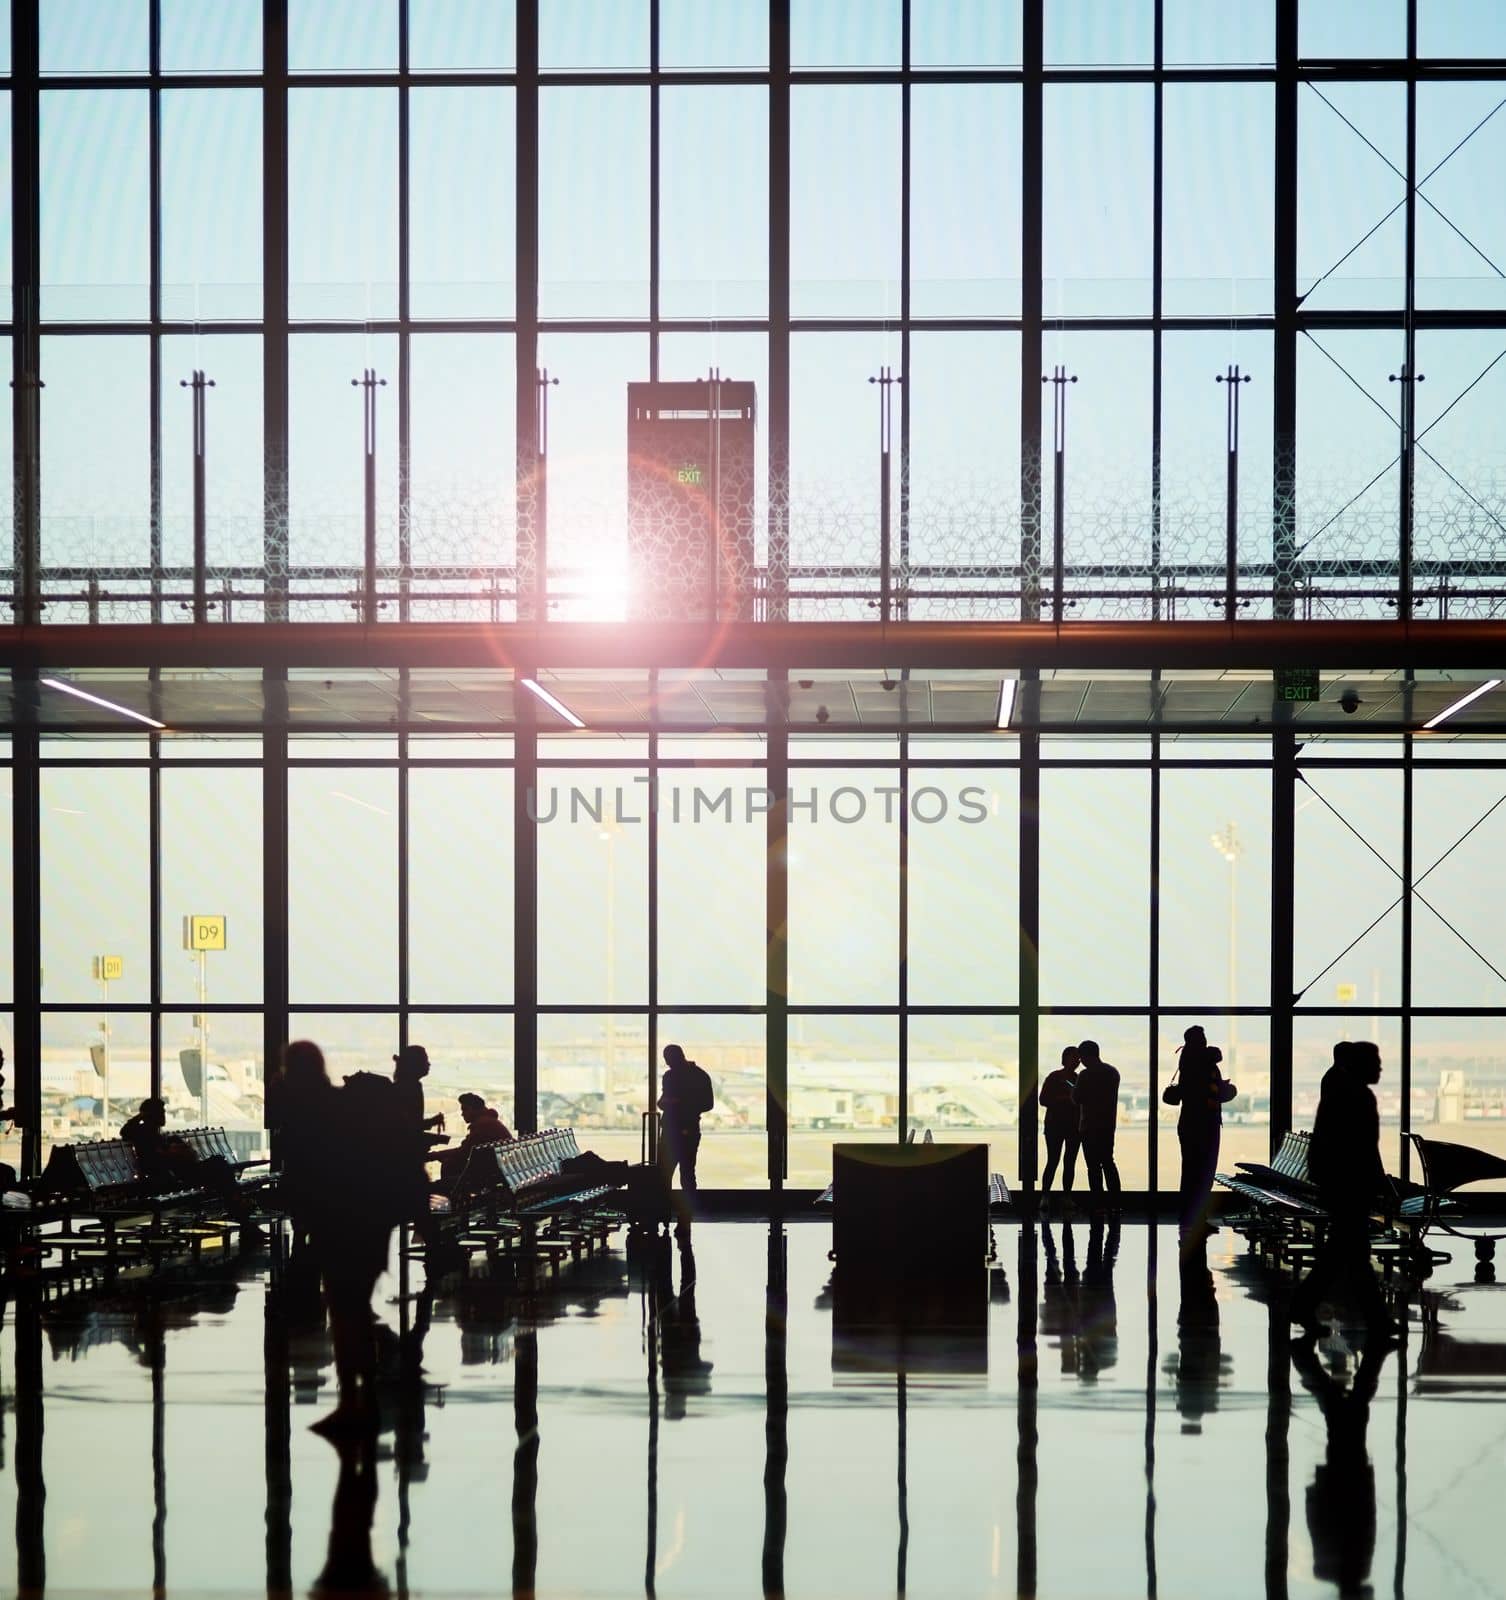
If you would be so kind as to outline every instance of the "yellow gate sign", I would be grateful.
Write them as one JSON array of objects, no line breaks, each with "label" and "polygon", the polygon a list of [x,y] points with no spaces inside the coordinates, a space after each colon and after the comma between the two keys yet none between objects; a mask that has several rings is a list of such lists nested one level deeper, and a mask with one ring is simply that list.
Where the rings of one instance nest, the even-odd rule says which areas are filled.
[{"label": "yellow gate sign", "polygon": [[1353,983],[1342,983],[1337,985],[1337,998],[1340,1003],[1351,1004],[1357,1000],[1357,985]]},{"label": "yellow gate sign", "polygon": [[183,917],[183,948],[189,951],[224,951],[227,947],[227,918],[223,915],[198,914]]},{"label": "yellow gate sign", "polygon": [[123,958],[118,955],[99,955],[92,959],[93,977],[95,981],[109,982],[121,979],[123,975]]}]

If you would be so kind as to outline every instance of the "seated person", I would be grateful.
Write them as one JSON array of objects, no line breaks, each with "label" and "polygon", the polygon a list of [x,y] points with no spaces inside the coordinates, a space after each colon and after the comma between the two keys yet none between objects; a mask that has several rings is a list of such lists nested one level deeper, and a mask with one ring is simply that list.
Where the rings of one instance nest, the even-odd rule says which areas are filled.
[{"label": "seated person", "polygon": [[240,1194],[234,1171],[222,1157],[199,1158],[183,1140],[167,1133],[165,1102],[157,1096],[143,1100],[137,1113],[123,1124],[119,1137],[133,1148],[147,1182],[157,1186],[185,1186],[203,1189],[217,1195],[229,1204],[234,1215],[241,1219],[247,1212],[245,1198]]},{"label": "seated person", "polygon": [[[0,1048],[0,1122],[9,1122],[19,1127],[19,1114],[14,1106],[7,1107],[3,1105],[5,1092],[5,1083],[3,1070],[5,1061],[4,1051]],[[15,1168],[7,1163],[0,1163],[0,1193],[8,1193],[19,1185]]]},{"label": "seated person", "polygon": [[120,1138],[134,1150],[144,1174],[153,1182],[182,1181],[193,1182],[198,1161],[185,1144],[166,1135],[166,1110],[164,1101],[156,1096],[142,1101],[137,1113],[125,1122],[120,1131]]},{"label": "seated person", "polygon": [[456,1179],[463,1173],[472,1152],[481,1146],[513,1142],[513,1136],[496,1111],[488,1106],[480,1095],[468,1092],[459,1095],[459,1109],[467,1128],[466,1136],[453,1151],[442,1152],[439,1156],[442,1183]]}]

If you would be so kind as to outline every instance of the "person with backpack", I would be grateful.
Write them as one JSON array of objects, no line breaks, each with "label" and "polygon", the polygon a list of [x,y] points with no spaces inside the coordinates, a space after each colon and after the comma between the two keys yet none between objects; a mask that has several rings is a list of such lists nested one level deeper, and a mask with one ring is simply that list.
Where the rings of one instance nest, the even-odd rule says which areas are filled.
[{"label": "person with backpack", "polygon": [[1221,1137],[1222,1107],[1235,1097],[1238,1088],[1221,1074],[1222,1050],[1207,1043],[1205,1030],[1197,1024],[1186,1028],[1177,1068],[1162,1095],[1163,1102],[1180,1108],[1177,1128],[1182,1160],[1179,1207],[1180,1238],[1215,1232],[1210,1217],[1210,1198],[1215,1180]]},{"label": "person with backpack", "polygon": [[679,1044],[667,1044],[662,1052],[666,1070],[662,1080],[659,1107],[662,1114],[660,1156],[666,1183],[672,1182],[675,1169],[679,1169],[682,1189],[688,1197],[697,1191],[696,1164],[701,1135],[700,1117],[714,1108],[714,1092],[710,1077],[698,1064],[688,1059]]}]

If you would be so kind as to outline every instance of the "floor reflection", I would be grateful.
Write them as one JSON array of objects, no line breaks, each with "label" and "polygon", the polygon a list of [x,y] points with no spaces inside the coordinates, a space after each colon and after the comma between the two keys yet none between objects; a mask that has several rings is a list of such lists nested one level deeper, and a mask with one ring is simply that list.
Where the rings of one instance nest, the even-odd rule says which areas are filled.
[{"label": "floor reflection", "polygon": [[1372,1593],[1369,1585],[1377,1535],[1376,1479],[1367,1444],[1370,1412],[1391,1345],[1373,1334],[1365,1340],[1357,1366],[1351,1374],[1344,1355],[1321,1360],[1314,1341],[1302,1338],[1292,1340],[1292,1361],[1303,1385],[1318,1401],[1326,1432],[1325,1454],[1306,1490],[1306,1508],[1314,1577],[1335,1584],[1342,1596]]},{"label": "floor reflection", "polygon": [[[946,1295],[846,1284],[831,1269],[825,1225],[711,1223],[523,1281],[510,1270],[427,1287],[420,1265],[393,1271],[378,1296],[383,1332],[378,1431],[331,1447],[306,1427],[327,1405],[332,1355],[322,1305],[296,1263],[273,1255],[119,1283],[65,1299],[14,1295],[0,1337],[0,1512],[16,1529],[0,1577],[16,1593],[447,1594],[822,1594],[1030,1595],[1206,1592],[1212,1571],[1266,1596],[1500,1592],[1488,1514],[1506,1488],[1494,1403],[1506,1396],[1506,1297],[1464,1258],[1399,1291],[1400,1344],[1370,1342],[1342,1314],[1322,1343],[1292,1339],[1288,1281],[1227,1232],[1179,1243],[1174,1230],[1067,1221],[997,1229],[998,1261]],[[1409,1469],[1429,1490],[1408,1495]]]}]

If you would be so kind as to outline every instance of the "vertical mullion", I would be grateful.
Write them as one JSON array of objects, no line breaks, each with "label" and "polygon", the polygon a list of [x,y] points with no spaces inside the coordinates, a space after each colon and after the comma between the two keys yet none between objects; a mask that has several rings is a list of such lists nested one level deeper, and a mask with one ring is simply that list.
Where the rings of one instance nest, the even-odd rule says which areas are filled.
[{"label": "vertical mullion", "polygon": [[912,295],[911,285],[912,231],[912,85],[910,80],[912,0],[902,0],[901,171],[900,248],[900,346],[899,553],[893,611],[894,618],[904,621],[908,617],[909,561],[910,435],[911,409],[909,399],[911,384],[910,367]]},{"label": "vertical mullion", "polygon": [[1413,614],[1413,548],[1415,480],[1415,399],[1417,386],[1415,308],[1416,234],[1417,36],[1417,0],[1407,0],[1406,160],[1404,299],[1404,341],[1401,402],[1402,434],[1399,482],[1400,498],[1397,615],[1402,624],[1409,622]]},{"label": "vertical mullion", "polygon": [[[399,1050],[406,1048],[409,1041],[410,969],[409,949],[410,943],[410,753],[408,732],[404,730],[398,735],[397,800],[397,858],[398,1020]],[[405,699],[407,686],[407,669],[403,671]]]},{"label": "vertical mullion", "polygon": [[770,671],[767,687],[768,726],[766,779],[769,801],[766,817],[766,974],[765,1019],[766,1130],[770,1189],[779,1194],[787,1177],[788,1116],[788,857],[789,745],[787,718],[788,680],[783,672]]},{"label": "vertical mullion", "polygon": [[38,58],[38,0],[14,0],[12,7],[11,135],[12,139],[12,333],[13,395],[12,440],[15,493],[14,561],[16,593],[15,621],[24,625],[40,620],[40,362],[40,215],[39,211],[40,109]]},{"label": "vertical mullion", "polygon": [[[1022,22],[1021,150],[1021,312],[1020,563],[1021,621],[1038,620],[1041,600],[1041,427],[1044,0],[1024,0]],[[1028,727],[1020,735],[1019,880],[1019,938],[1018,967],[1020,1110],[1018,1169],[1022,1191],[1033,1193],[1038,1163],[1039,1001],[1040,735]],[[1038,712],[1037,672],[1029,670],[1020,672],[1016,718],[1023,724]]]},{"label": "vertical mullion", "polygon": [[766,620],[783,620],[788,616],[790,573],[789,517],[790,313],[790,141],[791,135],[790,0],[770,0],[769,84],[769,204],[768,487],[768,546],[765,612]]},{"label": "vertical mullion", "polygon": [[1411,1146],[1407,1136],[1411,1128],[1414,895],[1415,754],[1413,737],[1409,732],[1404,739],[1403,794],[1401,969],[1399,1064],[1400,1122],[1399,1172],[1403,1185],[1411,1180]]},{"label": "vertical mullion", "polygon": [[[516,16],[515,187],[515,267],[516,289],[515,378],[516,526],[516,618],[547,621],[547,553],[538,519],[537,476],[541,451],[538,424],[538,165],[539,131],[538,0],[518,0]],[[532,696],[517,691],[517,683],[536,669],[537,663],[515,664],[514,873],[514,1103],[516,1128],[525,1133],[537,1130],[538,1046],[537,832],[535,795],[538,767],[537,728]]]},{"label": "vertical mullion", "polygon": [[1272,831],[1270,1028],[1270,1152],[1273,1160],[1291,1123],[1294,989],[1293,985],[1296,750],[1295,734],[1287,726],[1272,733]]},{"label": "vertical mullion", "polygon": [[148,399],[149,467],[150,618],[153,623],[162,623],[163,581],[162,471],[161,270],[161,228],[162,216],[161,169],[161,0],[151,0],[149,11],[149,321],[149,394]]},{"label": "vertical mullion", "polygon": [[782,1222],[770,1221],[767,1242],[765,1334],[765,1421],[764,1518],[761,1569],[763,1592],[767,1597],[786,1593],[785,1570],[788,1512],[789,1409],[788,1338],[788,1241]]},{"label": "vertical mullion", "polygon": [[1151,619],[1161,619],[1162,505],[1162,442],[1164,214],[1164,0],[1156,0],[1154,22],[1153,147],[1152,377],[1151,528]]},{"label": "vertical mullion", "polygon": [[410,0],[399,0],[398,173],[398,318],[397,419],[398,447],[398,539],[399,543],[398,620],[409,621],[412,554],[410,469],[411,457],[411,239],[409,33]]},{"label": "vertical mullion", "polygon": [[264,614],[266,621],[286,621],[288,609],[289,514],[288,455],[289,385],[288,200],[288,101],[287,0],[264,0],[263,25],[263,354],[264,415]]},{"label": "vertical mullion", "polygon": [[290,815],[286,670],[269,669],[264,673],[263,780],[263,963],[264,1070],[270,1077],[288,1036],[289,975],[288,884],[289,822]]},{"label": "vertical mullion", "polygon": [[1020,507],[1021,534],[1020,571],[1022,621],[1039,620],[1041,599],[1041,434],[1043,143],[1043,0],[1025,0],[1023,15],[1023,61],[1021,119],[1022,206],[1021,374]]},{"label": "vertical mullion", "polygon": [[[651,727],[648,742],[648,807],[647,818],[648,876],[647,980],[648,984],[647,1095],[645,1110],[652,1121],[658,1097],[659,917],[659,837],[658,794],[660,749],[658,727]],[[657,695],[658,673],[655,669],[650,672],[650,704],[654,703]],[[609,1014],[608,1027],[613,1026],[613,1019]]]},{"label": "vertical mullion", "polygon": [[1290,620],[1294,614],[1298,555],[1296,540],[1296,394],[1298,182],[1298,80],[1297,76],[1298,0],[1276,0],[1276,62],[1274,164],[1274,207],[1273,460],[1273,615],[1276,620]]},{"label": "vertical mullion", "polygon": [[[163,621],[162,431],[161,272],[161,0],[150,0],[149,9],[149,392],[148,396],[149,472],[150,618],[155,625]],[[162,982],[161,737],[156,731],[150,734],[148,877],[149,952],[149,1094],[154,1098],[162,1095]],[[201,1062],[204,1083],[208,1085],[208,1059]],[[152,667],[149,676],[156,679],[160,669]]]},{"label": "vertical mullion", "polygon": [[547,621],[547,564],[546,531],[541,521],[537,476],[540,469],[538,366],[538,172],[539,136],[538,0],[517,0],[515,120],[516,136],[515,229],[516,330],[515,335],[516,526],[515,538],[516,618]]},{"label": "vertical mullion", "polygon": [[[535,795],[538,773],[537,729],[532,696],[515,689],[514,854],[513,956],[514,960],[514,1096],[515,1126],[520,1133],[537,1131],[538,1045],[537,890],[537,832]],[[514,664],[514,683],[534,673],[533,665]]]},{"label": "vertical mullion", "polygon": [[41,954],[40,740],[35,723],[36,682],[34,673],[17,669],[14,677],[21,720],[12,733],[12,910],[14,1092],[22,1139],[21,1177],[35,1177],[41,1170]]},{"label": "vertical mullion", "polygon": [[[1020,733],[1019,876],[1019,1092],[1019,1175],[1022,1191],[1029,1195],[1034,1189],[1038,1163],[1040,990],[1039,983],[1040,884],[1040,802],[1041,796],[1040,735],[1032,727]],[[1028,702],[1039,699],[1034,685],[1022,682],[1020,693]]]},{"label": "vertical mullion", "polygon": [[[149,909],[149,1056],[150,1096],[162,1096],[162,995],[163,961],[162,934],[162,864],[161,789],[162,769],[160,735],[154,731],[149,736],[150,759],[149,774],[149,861],[148,887]],[[208,1059],[201,1063],[204,1084],[208,1081]]]},{"label": "vertical mullion", "polygon": [[1151,739],[1149,842],[1149,963],[1148,980],[1149,1020],[1147,1058],[1149,1065],[1150,1113],[1148,1118],[1149,1136],[1147,1189],[1152,1217],[1156,1214],[1159,1185],[1159,1129],[1157,1079],[1160,1009],[1160,899],[1162,844],[1162,790],[1161,735],[1153,728]]},{"label": "vertical mullion", "polygon": [[[1153,159],[1152,366],[1151,519],[1151,617],[1161,621],[1163,364],[1164,254],[1164,0],[1154,0]],[[1151,1217],[1156,1216],[1159,1185],[1158,1057],[1160,1002],[1161,745],[1158,727],[1151,728],[1150,809],[1148,1024],[1147,1052],[1149,1087],[1147,1190]],[[1148,1421],[1147,1450],[1148,1474],[1153,1456],[1154,1414]],[[1155,1342],[1154,1309],[1152,1305],[1150,1338],[1153,1351]],[[1148,1563],[1154,1550],[1148,1535]],[[1152,673],[1153,685],[1160,674]]]},{"label": "vertical mullion", "polygon": [[899,789],[898,878],[898,983],[897,998],[899,1013],[898,1058],[898,1083],[899,1109],[897,1122],[899,1141],[903,1145],[908,1137],[909,1107],[909,984],[908,980],[909,938],[909,807],[910,801],[909,732],[902,729],[899,738]]},{"label": "vertical mullion", "polygon": [[649,126],[649,226],[650,230],[649,289],[649,379],[656,382],[660,375],[660,282],[661,172],[660,142],[661,130],[660,35],[660,0],[649,0],[650,45]]}]

